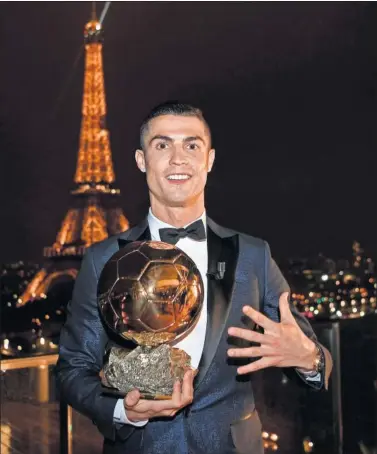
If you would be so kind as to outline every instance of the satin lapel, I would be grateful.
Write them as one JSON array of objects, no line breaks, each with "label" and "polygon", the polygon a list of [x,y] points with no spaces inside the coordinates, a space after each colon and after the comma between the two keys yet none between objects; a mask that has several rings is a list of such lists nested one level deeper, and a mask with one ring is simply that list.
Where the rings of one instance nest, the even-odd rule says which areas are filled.
[{"label": "satin lapel", "polygon": [[[203,379],[214,357],[225,327],[231,305],[231,297],[238,254],[238,235],[230,236],[222,238],[207,225],[208,263],[208,270],[207,311],[208,315],[207,320],[206,335],[202,357],[198,369],[198,374],[195,380],[194,387],[197,388]],[[218,262],[224,262],[226,265],[225,273],[223,279],[218,280],[210,275],[216,273]]]},{"label": "satin lapel", "polygon": [[147,220],[146,218],[142,222],[129,230],[123,233],[118,239],[118,243],[119,249],[134,241],[144,241],[151,240],[151,236]]}]

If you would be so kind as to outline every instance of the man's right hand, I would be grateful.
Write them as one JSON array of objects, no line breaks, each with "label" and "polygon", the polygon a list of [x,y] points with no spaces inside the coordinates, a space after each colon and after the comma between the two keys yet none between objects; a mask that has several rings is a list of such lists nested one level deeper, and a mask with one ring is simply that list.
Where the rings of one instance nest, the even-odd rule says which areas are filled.
[{"label": "man's right hand", "polygon": [[193,399],[193,384],[194,374],[192,370],[190,370],[185,373],[182,384],[178,381],[174,384],[174,387],[172,397],[170,400],[148,400],[140,398],[140,392],[136,389],[129,392],[124,399],[124,405],[127,417],[132,422],[143,421],[158,417],[173,417],[178,411],[191,403]]}]

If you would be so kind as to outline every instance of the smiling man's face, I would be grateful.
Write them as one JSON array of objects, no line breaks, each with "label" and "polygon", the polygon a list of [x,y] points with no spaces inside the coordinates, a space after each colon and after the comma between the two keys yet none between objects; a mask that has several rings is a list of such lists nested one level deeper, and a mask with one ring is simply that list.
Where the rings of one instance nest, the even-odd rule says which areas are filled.
[{"label": "smiling man's face", "polygon": [[208,173],[211,169],[214,161],[215,152],[211,147],[209,132],[204,122],[195,116],[163,115],[155,118],[150,121],[143,137],[143,150],[137,150],[135,157],[139,169],[146,172],[147,182],[149,189],[152,207],[154,199],[159,205],[169,207],[188,207],[200,202],[204,203],[204,191]]}]

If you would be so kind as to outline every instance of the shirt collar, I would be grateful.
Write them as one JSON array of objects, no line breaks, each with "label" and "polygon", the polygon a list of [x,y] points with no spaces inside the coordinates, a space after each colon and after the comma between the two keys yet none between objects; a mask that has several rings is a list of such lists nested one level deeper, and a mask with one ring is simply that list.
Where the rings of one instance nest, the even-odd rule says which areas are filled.
[{"label": "shirt collar", "polygon": [[[152,238],[156,238],[160,239],[159,230],[159,229],[164,228],[175,228],[175,227],[161,220],[154,215],[151,208],[149,208],[148,217],[148,222],[151,235]],[[192,223],[197,221],[201,219],[203,222],[205,229],[207,229],[206,220],[206,211],[204,211],[202,215],[198,218],[183,227],[186,227]]]}]

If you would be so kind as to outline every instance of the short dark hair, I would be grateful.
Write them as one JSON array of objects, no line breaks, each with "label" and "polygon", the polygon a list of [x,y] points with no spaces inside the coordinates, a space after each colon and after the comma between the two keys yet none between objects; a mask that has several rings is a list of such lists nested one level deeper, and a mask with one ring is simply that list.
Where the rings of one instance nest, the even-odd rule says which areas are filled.
[{"label": "short dark hair", "polygon": [[211,132],[208,124],[203,115],[203,113],[200,109],[189,104],[178,102],[180,101],[169,101],[162,103],[153,108],[143,121],[140,128],[140,145],[143,150],[144,146],[144,136],[148,127],[150,121],[155,118],[160,116],[167,115],[188,116],[195,117],[201,120],[204,124],[208,132],[211,144]]}]

